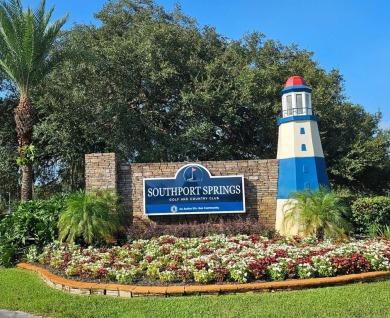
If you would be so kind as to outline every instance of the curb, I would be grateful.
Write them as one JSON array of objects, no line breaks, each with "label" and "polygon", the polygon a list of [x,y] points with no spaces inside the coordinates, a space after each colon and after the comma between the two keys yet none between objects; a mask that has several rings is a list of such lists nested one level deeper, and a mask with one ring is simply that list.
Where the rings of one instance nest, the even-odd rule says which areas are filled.
[{"label": "curb", "polygon": [[390,271],[366,272],[367,273],[345,275],[343,276],[305,279],[301,279],[286,281],[278,281],[257,283],[237,284],[173,286],[145,286],[114,284],[110,283],[106,284],[102,283],[89,283],[79,282],[57,276],[47,270],[40,267],[25,263],[18,263],[17,267],[23,269],[37,272],[46,283],[53,288],[74,294],[91,295],[103,295],[121,297],[161,296],[165,297],[170,296],[201,295],[216,295],[228,293],[244,293],[263,292],[286,291],[348,284],[362,282],[382,281],[390,279]]}]

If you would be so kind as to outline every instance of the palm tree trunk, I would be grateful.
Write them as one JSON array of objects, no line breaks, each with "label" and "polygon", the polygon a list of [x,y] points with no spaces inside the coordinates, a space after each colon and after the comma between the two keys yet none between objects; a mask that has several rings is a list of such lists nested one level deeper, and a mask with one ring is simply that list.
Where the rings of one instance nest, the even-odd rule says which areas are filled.
[{"label": "palm tree trunk", "polygon": [[[20,157],[23,157],[23,147],[31,145],[32,136],[34,121],[34,110],[31,104],[26,96],[22,95],[21,94],[18,106],[15,109],[14,117],[15,117],[17,137],[18,139],[18,152]],[[22,170],[21,198],[21,201],[27,201],[32,199],[32,180],[33,170],[31,164],[27,163],[28,164],[22,164],[21,170]]]},{"label": "palm tree trunk", "polygon": [[22,202],[27,201],[32,199],[32,181],[33,171],[32,167],[27,165],[23,165],[21,168],[22,172],[21,195],[21,200]]}]

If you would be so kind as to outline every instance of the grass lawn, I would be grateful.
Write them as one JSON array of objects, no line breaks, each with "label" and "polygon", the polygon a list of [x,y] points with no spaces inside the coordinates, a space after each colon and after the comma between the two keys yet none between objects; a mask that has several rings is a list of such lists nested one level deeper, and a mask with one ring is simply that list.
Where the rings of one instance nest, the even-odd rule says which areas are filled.
[{"label": "grass lawn", "polygon": [[55,290],[45,285],[36,273],[14,268],[10,269],[0,268],[0,308],[4,309],[19,310],[46,316],[71,318],[76,317],[116,317],[152,317],[156,318],[165,317],[299,317],[390,317],[390,281],[374,283],[370,283],[288,292],[248,294],[213,296],[197,296],[162,298],[132,298],[126,299],[101,296],[84,296],[74,295]]}]

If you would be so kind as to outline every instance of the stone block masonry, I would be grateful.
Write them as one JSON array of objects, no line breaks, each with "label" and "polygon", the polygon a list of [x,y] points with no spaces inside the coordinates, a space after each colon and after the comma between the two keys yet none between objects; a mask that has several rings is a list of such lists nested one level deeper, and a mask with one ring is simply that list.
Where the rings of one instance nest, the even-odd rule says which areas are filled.
[{"label": "stone block masonry", "polygon": [[244,175],[245,188],[246,213],[242,214],[179,215],[157,216],[145,216],[143,209],[143,178],[173,178],[178,170],[187,163],[180,162],[120,164],[115,153],[105,153],[103,154],[89,154],[85,155],[86,167],[86,190],[109,189],[116,190],[122,198],[132,222],[145,222],[156,221],[167,224],[197,221],[202,222],[212,218],[213,220],[224,219],[233,219],[239,216],[243,218],[251,217],[257,219],[270,228],[275,228],[277,187],[278,179],[278,160],[274,159],[264,160],[213,161],[192,162],[206,167],[213,176]]},{"label": "stone block masonry", "polygon": [[117,187],[118,181],[117,182],[118,175],[117,170],[118,162],[116,154],[112,153],[96,153],[94,154],[87,154],[85,157],[85,171],[86,191],[88,192],[94,190],[106,190],[117,191]]}]

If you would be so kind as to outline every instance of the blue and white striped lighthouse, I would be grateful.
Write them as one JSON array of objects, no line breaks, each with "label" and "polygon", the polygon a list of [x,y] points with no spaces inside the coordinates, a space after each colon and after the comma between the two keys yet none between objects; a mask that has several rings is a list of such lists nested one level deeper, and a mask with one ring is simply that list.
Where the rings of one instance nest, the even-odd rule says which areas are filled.
[{"label": "blue and white striped lighthouse", "polygon": [[285,234],[297,234],[295,233],[285,233],[283,226],[284,206],[291,192],[298,191],[302,191],[308,188],[315,190],[318,189],[320,184],[329,186],[329,181],[317,123],[320,119],[314,114],[311,103],[311,90],[301,76],[293,76],[288,79],[281,93],[282,99],[282,112],[281,117],[278,121],[279,131],[277,157],[279,161],[279,171],[277,200],[276,229]]}]

